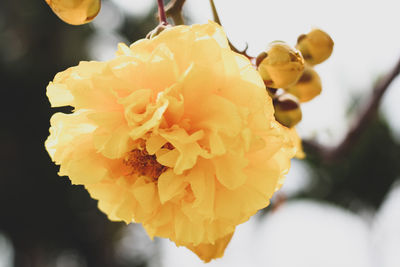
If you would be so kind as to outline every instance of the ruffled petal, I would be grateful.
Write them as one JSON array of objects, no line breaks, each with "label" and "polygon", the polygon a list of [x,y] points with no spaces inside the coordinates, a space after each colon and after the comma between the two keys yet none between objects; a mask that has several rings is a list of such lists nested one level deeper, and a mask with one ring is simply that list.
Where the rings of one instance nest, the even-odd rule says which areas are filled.
[{"label": "ruffled petal", "polygon": [[110,220],[117,221],[123,220],[124,222],[129,223],[133,221],[134,214],[136,209],[137,203],[131,191],[132,186],[127,183],[124,178],[118,178],[117,180],[105,179],[101,182],[96,184],[87,185],[86,187],[92,197],[99,200],[99,207],[103,212],[107,214]]},{"label": "ruffled petal", "polygon": [[124,154],[132,149],[132,141],[129,135],[129,129],[120,113],[114,112],[100,112],[88,115],[88,118],[98,125],[98,128],[94,131],[93,136],[93,142],[94,146],[98,152],[102,153],[106,158],[114,159],[121,158]]},{"label": "ruffled petal", "polygon": [[249,164],[248,160],[239,154],[234,154],[229,152],[223,156],[216,157],[212,159],[212,161],[216,171],[216,176],[219,182],[224,186],[229,189],[234,189],[242,185],[246,181],[247,177],[243,170]]},{"label": "ruffled petal", "polygon": [[182,174],[186,170],[190,169],[195,165],[197,158],[202,152],[200,145],[196,142],[203,137],[203,131],[198,131],[190,135],[182,128],[176,128],[165,131],[160,131],[160,135],[168,141],[174,147],[179,151],[179,155],[176,161],[174,168],[174,172],[177,174]]},{"label": "ruffled petal", "polygon": [[[204,219],[211,219],[211,220],[215,218],[215,213],[214,204],[216,191],[215,187],[215,179],[212,172],[204,170],[207,164],[203,163],[196,168],[194,168],[186,178],[186,179],[190,184],[194,197],[194,201],[189,204],[191,208],[196,210]],[[209,165],[207,169],[211,169]]]},{"label": "ruffled petal", "polygon": [[48,86],[47,87],[47,92],[46,94],[51,103],[51,107],[58,107],[72,105],[74,104],[74,98],[73,96],[65,84],[59,84],[51,82],[50,82]]},{"label": "ruffled petal", "polygon": [[71,146],[75,141],[81,139],[82,136],[87,136],[91,134],[97,127],[90,122],[87,117],[88,113],[87,111],[80,111],[72,114],[56,113],[53,115],[50,121],[51,125],[50,130],[50,134],[45,143],[45,147],[54,161],[59,165],[65,157],[65,153],[66,154],[70,153],[68,151],[72,150],[76,146]]},{"label": "ruffled petal", "polygon": [[192,245],[185,245],[186,247],[198,255],[200,259],[202,259],[205,263],[209,262],[213,259],[220,258],[224,255],[225,250],[231,239],[233,235],[233,233],[231,233],[219,239],[213,244],[206,243],[204,244],[200,244],[196,246]]},{"label": "ruffled petal", "polygon": [[159,196],[161,203],[162,204],[183,193],[183,189],[185,188],[187,184],[184,180],[183,177],[177,177],[172,170],[169,170],[160,175],[158,179],[158,190]]}]

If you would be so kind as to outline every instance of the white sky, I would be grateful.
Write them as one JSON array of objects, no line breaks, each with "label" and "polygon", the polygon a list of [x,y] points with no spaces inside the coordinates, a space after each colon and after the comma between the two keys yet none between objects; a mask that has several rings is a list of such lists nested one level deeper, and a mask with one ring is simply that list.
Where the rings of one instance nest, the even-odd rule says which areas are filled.
[{"label": "white sky", "polygon": [[123,11],[130,15],[139,19],[142,16],[146,15],[150,10],[156,3],[156,1],[146,0],[111,0],[115,3],[122,8]]}]

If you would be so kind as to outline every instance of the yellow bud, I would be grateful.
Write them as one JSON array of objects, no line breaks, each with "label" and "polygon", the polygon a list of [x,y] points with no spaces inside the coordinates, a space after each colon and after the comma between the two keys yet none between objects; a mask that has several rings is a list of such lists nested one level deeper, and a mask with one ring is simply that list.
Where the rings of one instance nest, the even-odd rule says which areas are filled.
[{"label": "yellow bud", "polygon": [[275,111],[274,115],[276,120],[283,125],[289,128],[292,128],[300,122],[302,118],[302,113],[298,101],[296,97],[288,93],[285,93],[273,100]]},{"label": "yellow bud", "polygon": [[317,72],[311,67],[307,66],[304,71],[302,75],[298,81],[295,85],[286,89],[286,93],[287,92],[294,95],[298,98],[300,102],[305,102],[309,101],[315,97],[320,94],[322,89],[321,80]]},{"label": "yellow bud", "polygon": [[323,31],[318,29],[315,29],[306,35],[304,34],[299,36],[297,42],[296,48],[301,52],[306,62],[311,65],[315,65],[320,63],[326,60],[331,54],[333,49],[334,43],[329,35]]},{"label": "yellow bud", "polygon": [[101,0],[45,0],[46,2],[51,8],[56,15],[65,22],[74,25],[79,25],[87,23],[94,19],[100,10],[101,4]]},{"label": "yellow bud", "polygon": [[257,58],[256,62],[258,70],[265,83],[267,87],[274,88],[285,88],[295,84],[300,77],[303,71],[304,67],[304,61],[300,53],[283,42],[277,41],[272,43],[271,43],[269,48],[266,52],[262,52]]}]

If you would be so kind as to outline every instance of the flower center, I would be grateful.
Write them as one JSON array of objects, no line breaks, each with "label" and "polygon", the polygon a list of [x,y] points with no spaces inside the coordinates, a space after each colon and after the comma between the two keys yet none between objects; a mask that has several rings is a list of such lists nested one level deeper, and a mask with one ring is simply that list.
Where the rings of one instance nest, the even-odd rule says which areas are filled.
[{"label": "flower center", "polygon": [[[133,150],[129,152],[124,160],[124,164],[130,167],[132,171],[131,175],[133,174],[145,176],[150,178],[154,181],[157,181],[160,175],[169,168],[165,166],[160,164],[156,159],[156,155],[149,155],[147,151],[143,146]],[[173,149],[173,145],[169,144],[164,145],[164,148]]]}]

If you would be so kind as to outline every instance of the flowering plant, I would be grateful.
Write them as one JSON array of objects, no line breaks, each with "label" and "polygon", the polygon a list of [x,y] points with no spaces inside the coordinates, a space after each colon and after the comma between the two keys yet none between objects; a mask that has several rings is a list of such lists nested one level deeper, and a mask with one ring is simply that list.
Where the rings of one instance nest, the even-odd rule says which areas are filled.
[{"label": "flowering plant", "polygon": [[[158,1],[160,9],[160,25],[149,36],[128,46],[120,44],[115,58],[105,62],[84,62],[57,74],[47,88],[47,95],[53,107],[74,106],[72,114],[56,113],[51,119],[50,135],[44,144],[53,161],[60,166],[60,175],[69,177],[73,184],[84,185],[92,197],[98,200],[99,207],[111,220],[141,223],[151,238],[157,236],[167,238],[179,245],[190,249],[206,262],[222,256],[238,224],[245,222],[259,210],[266,207],[275,191],[280,188],[294,156],[303,157],[299,138],[293,126],[300,120],[287,117],[291,114],[300,112],[295,95],[288,99],[276,92],[278,87],[288,88],[301,82],[304,66],[303,56],[285,44],[276,42],[256,59],[233,50],[221,26],[214,22],[200,25],[170,27],[166,22],[162,1]],[[56,12],[62,10],[62,18],[74,19],[78,9],[68,10],[69,5],[62,5],[63,1],[48,1]],[[79,1],[79,16],[93,11],[93,1]]]},{"label": "flowering plant", "polygon": [[165,30],[152,40],[141,40],[128,47],[121,43],[116,58],[106,62],[84,62],[56,75],[46,90],[53,107],[68,105],[75,107],[73,114],[56,113],[51,120],[50,136],[46,142],[46,148],[55,162],[61,165],[60,175],[67,175],[74,184],[83,184],[94,198],[99,200],[99,208],[113,220],[133,221],[142,223],[149,235],[169,238],[177,244],[186,246],[194,251],[206,261],[221,255],[236,226],[267,205],[272,194],[278,189],[289,166],[289,161],[296,153],[292,132],[275,121],[271,99],[266,92],[262,80],[247,58],[230,50],[223,28],[211,22],[204,25],[180,26]]}]

